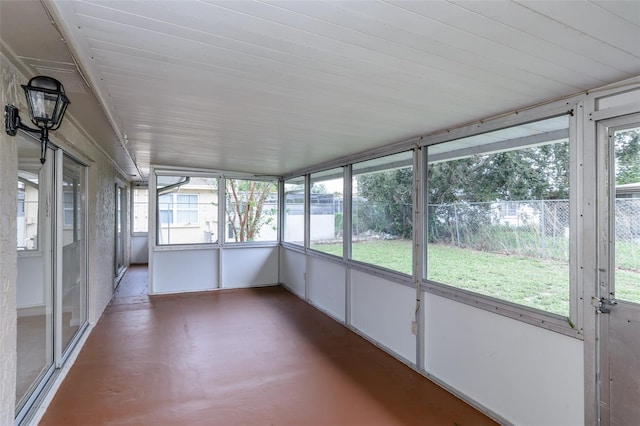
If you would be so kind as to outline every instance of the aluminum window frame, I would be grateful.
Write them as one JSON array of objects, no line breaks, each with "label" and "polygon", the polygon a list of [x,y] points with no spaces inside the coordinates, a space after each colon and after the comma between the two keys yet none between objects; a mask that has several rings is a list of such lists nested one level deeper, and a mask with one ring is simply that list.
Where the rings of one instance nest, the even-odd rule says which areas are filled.
[{"label": "aluminum window frame", "polygon": [[[346,202],[345,193],[345,170],[346,166],[339,166],[324,170],[308,173],[309,179],[309,196],[310,200],[309,209],[309,240],[305,245],[306,249],[311,252],[320,253],[330,259],[342,259],[344,256],[344,249],[346,241],[344,230],[345,230],[345,206]],[[342,249],[340,254],[332,254],[310,247],[314,241],[311,238],[311,197],[311,190],[314,183],[321,183],[333,179],[338,179],[342,180],[342,199],[341,204],[342,224],[343,222],[342,231],[343,235],[341,244],[340,245]],[[334,216],[335,214],[335,198],[334,200]]]},{"label": "aluminum window frame", "polygon": [[[280,178],[276,177],[258,177],[242,175],[228,174],[223,174],[221,182],[222,187],[220,191],[221,197],[219,215],[225,219],[222,221],[221,229],[223,229],[223,238],[219,238],[221,246],[236,247],[249,246],[254,247],[271,246],[278,245],[281,240],[281,227],[282,223],[281,216],[282,205],[281,201],[280,182]],[[227,210],[227,180],[239,180],[271,183],[274,185],[277,197],[276,206],[277,204],[277,211],[275,217],[275,232],[276,236],[274,239],[257,241],[234,241],[227,236],[227,227],[228,223]]]},{"label": "aluminum window frame", "polygon": [[[130,197],[129,201],[130,213],[130,236],[147,236],[149,232],[149,189],[147,183],[143,184],[132,184],[130,190]],[[135,213],[136,202],[135,195],[136,190],[142,190],[147,191],[147,200],[146,204],[147,218],[147,231],[140,231],[136,230],[135,223],[136,222]]]},{"label": "aluminum window frame", "polygon": [[[415,221],[412,225],[412,234],[409,240],[412,241],[411,260],[411,271],[406,273],[362,260],[353,258],[353,227],[355,208],[354,210],[353,186],[354,180],[360,175],[364,175],[400,169],[410,167],[412,176],[411,181],[412,185],[411,204],[412,213],[409,215],[413,221],[414,216],[416,193],[415,179],[416,175],[415,160],[416,150],[413,146],[412,148],[401,150],[360,161],[355,162],[350,164],[350,195],[349,199],[350,207],[350,228],[348,236],[349,244],[349,251],[347,259],[351,265],[368,270],[367,266],[372,266],[385,275],[392,274],[399,274],[404,278],[400,282],[405,283],[407,278],[413,277],[413,260],[416,255],[414,252],[415,247],[413,243],[416,233]],[[406,154],[411,157],[404,159],[395,159],[389,162],[384,160],[394,156],[400,157]],[[363,165],[368,162],[372,164],[359,170],[359,165]]]},{"label": "aluminum window frame", "polygon": [[[578,117],[574,112],[581,105],[568,102],[559,102],[533,111],[529,114],[517,114],[488,122],[461,128],[454,131],[422,139],[421,146],[425,147],[509,128],[564,115],[569,115],[569,229],[569,317],[525,306],[505,300],[455,287],[455,286],[428,280],[426,276],[426,261],[422,271],[421,289],[425,292],[443,297],[485,310],[582,340],[584,336],[582,308],[582,288],[578,288],[579,255],[578,250],[578,206],[581,202],[582,185],[578,163]],[[426,242],[427,202],[426,197],[423,201],[423,221],[425,225],[423,240]],[[423,149],[423,165],[429,164],[428,149]],[[427,185],[426,176],[421,183],[423,191]],[[426,256],[427,250],[420,254]]]},{"label": "aluminum window frame", "polygon": [[[221,244],[219,236],[222,229],[220,220],[221,198],[224,194],[221,188],[222,172],[218,171],[188,168],[165,166],[154,166],[150,169],[148,186],[149,216],[148,244],[150,253],[149,259],[151,264],[152,253],[156,251],[187,250],[199,250],[211,248],[220,248]],[[162,229],[159,223],[158,197],[157,178],[161,176],[174,176],[209,178],[216,179],[217,183],[218,221],[216,229],[218,237],[215,242],[158,244],[158,233]]]},{"label": "aluminum window frame", "polygon": [[[283,178],[281,186],[282,188],[280,200],[280,204],[281,208],[279,213],[281,218],[280,242],[284,247],[293,249],[302,252],[307,252],[309,229],[308,217],[309,211],[309,173],[300,175]],[[303,187],[303,238],[301,242],[288,241],[285,239],[286,235],[287,220],[286,207],[286,198],[287,194],[286,187],[288,181],[299,181],[302,180]]]}]

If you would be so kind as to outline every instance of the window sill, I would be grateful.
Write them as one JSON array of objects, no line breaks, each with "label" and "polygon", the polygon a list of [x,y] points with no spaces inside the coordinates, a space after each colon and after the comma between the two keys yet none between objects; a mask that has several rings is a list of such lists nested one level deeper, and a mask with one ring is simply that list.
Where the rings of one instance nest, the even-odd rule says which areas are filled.
[{"label": "window sill", "polygon": [[431,281],[423,281],[420,288],[427,293],[443,297],[481,309],[514,319],[581,340],[584,338],[582,332],[577,324],[572,326],[569,321],[568,317],[539,310],[514,303],[490,297]]}]

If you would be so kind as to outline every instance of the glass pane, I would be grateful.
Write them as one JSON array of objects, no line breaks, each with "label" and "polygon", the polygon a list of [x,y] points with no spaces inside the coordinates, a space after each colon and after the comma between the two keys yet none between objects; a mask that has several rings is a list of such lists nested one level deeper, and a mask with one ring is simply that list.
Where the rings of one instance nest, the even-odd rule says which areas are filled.
[{"label": "glass pane", "polygon": [[65,211],[69,212],[70,220],[63,228],[62,271],[62,310],[61,317],[63,353],[69,349],[69,344],[82,325],[87,321],[86,293],[87,289],[86,264],[86,230],[84,226],[86,216],[85,201],[86,196],[85,179],[86,168],[67,155],[63,156],[63,176],[62,189],[65,199]]},{"label": "glass pane", "polygon": [[216,234],[218,223],[218,178],[179,176],[158,176],[157,181],[158,218],[157,241],[158,245],[183,244],[200,244],[216,242],[218,238]]},{"label": "glass pane", "polygon": [[615,294],[616,299],[640,303],[640,127],[614,132],[614,141],[615,177],[616,190],[615,209]]},{"label": "glass pane", "polygon": [[[436,145],[428,148],[427,193],[427,278],[448,285],[565,316],[569,315],[569,167],[568,117],[563,116]],[[502,148],[496,151],[496,142]]]},{"label": "glass pane", "polygon": [[17,202],[17,250],[37,250],[38,248],[39,186],[39,165],[35,165],[35,168],[29,167],[26,163],[21,163],[20,169],[18,175]]},{"label": "glass pane", "polygon": [[[53,358],[53,304],[52,279],[53,275],[52,230],[52,218],[47,209],[45,201],[52,195],[51,187],[54,177],[53,162],[47,161],[44,165],[40,164],[40,144],[18,135],[18,207],[17,211],[18,241],[16,304],[17,322],[16,393],[16,412],[22,408],[26,400],[52,366]],[[53,157],[51,150],[48,158]]]},{"label": "glass pane", "polygon": [[237,242],[264,241],[277,241],[278,187],[277,181],[261,181],[234,179],[226,179],[226,208],[227,230],[224,241]]},{"label": "glass pane", "polygon": [[300,245],[304,245],[304,214],[305,186],[304,177],[299,177],[285,181],[284,186],[284,194],[285,198],[284,203],[284,241]]},{"label": "glass pane", "polygon": [[139,233],[148,232],[148,188],[133,188],[133,233]]},{"label": "glass pane", "polygon": [[123,188],[116,185],[115,190],[116,213],[115,234],[115,276],[118,276],[121,271],[125,266],[124,261],[125,233],[126,229],[125,217],[127,216],[124,214],[126,203],[126,192]]},{"label": "glass pane", "polygon": [[63,189],[63,225],[66,226],[73,227],[74,223],[74,195],[73,191],[71,187],[65,186]]},{"label": "glass pane", "polygon": [[344,181],[342,167],[330,170],[311,174],[310,215],[310,248],[341,257],[343,256],[343,195]]},{"label": "glass pane", "polygon": [[413,155],[411,151],[359,163],[353,165],[352,230],[352,259],[369,263],[406,274],[412,274],[413,200]]}]

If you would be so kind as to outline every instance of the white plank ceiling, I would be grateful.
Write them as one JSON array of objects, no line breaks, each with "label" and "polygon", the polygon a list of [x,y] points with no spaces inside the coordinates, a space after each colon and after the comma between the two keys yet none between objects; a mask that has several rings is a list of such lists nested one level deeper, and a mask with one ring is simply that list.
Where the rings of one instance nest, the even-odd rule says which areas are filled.
[{"label": "white plank ceiling", "polygon": [[640,1],[273,1],[54,1],[45,1],[108,116],[119,140],[145,175],[151,164],[217,169],[277,175],[561,97],[640,75]]}]

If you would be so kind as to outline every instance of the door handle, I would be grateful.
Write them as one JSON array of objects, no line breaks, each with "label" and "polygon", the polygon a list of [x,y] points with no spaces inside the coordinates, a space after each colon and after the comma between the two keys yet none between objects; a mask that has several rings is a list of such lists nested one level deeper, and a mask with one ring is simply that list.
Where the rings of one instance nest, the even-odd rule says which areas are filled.
[{"label": "door handle", "polygon": [[597,313],[608,314],[611,312],[611,306],[615,306],[619,303],[614,299],[602,297],[598,299],[597,300],[597,304],[595,305]]}]

